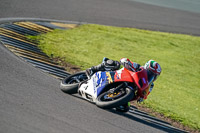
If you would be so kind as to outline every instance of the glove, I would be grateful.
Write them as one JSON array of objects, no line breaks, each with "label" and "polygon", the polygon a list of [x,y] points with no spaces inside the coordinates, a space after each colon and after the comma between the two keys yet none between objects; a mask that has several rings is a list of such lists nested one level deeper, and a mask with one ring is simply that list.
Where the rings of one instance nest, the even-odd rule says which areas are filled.
[{"label": "glove", "polygon": [[130,60],[126,58],[122,58],[120,61],[120,62],[126,69],[134,71],[134,72],[139,70],[140,66],[141,65],[134,62],[131,62]]},{"label": "glove", "polygon": [[123,65],[128,64],[128,62],[129,62],[127,58],[122,58],[120,61],[121,65],[125,66]]}]

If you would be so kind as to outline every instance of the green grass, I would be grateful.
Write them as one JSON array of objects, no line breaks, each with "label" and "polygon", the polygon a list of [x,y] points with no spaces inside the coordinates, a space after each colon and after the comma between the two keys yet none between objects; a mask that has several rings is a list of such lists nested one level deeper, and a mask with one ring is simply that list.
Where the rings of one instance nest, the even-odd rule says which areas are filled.
[{"label": "green grass", "polygon": [[39,47],[46,53],[55,57],[64,57],[67,62],[80,66],[85,69],[97,64],[101,63],[103,57],[107,57],[111,59],[118,60],[123,57],[126,57],[142,65],[150,59],[153,59],[161,65],[162,69],[161,75],[155,83],[154,89],[145,102],[145,105],[174,119],[178,120],[185,125],[198,129],[200,129],[200,37],[196,37],[188,35],[174,34],[151,31],[142,30],[131,28],[123,28],[106,26],[94,25],[90,24],[88,25],[83,25],[77,28],[68,30],[59,30],[36,37],[40,42]]}]

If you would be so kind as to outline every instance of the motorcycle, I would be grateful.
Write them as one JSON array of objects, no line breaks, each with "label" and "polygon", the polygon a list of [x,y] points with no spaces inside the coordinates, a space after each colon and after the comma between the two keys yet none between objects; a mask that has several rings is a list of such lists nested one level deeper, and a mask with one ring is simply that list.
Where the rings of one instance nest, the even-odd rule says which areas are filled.
[{"label": "motorcycle", "polygon": [[141,66],[137,72],[130,71],[124,67],[120,69],[115,71],[100,71],[93,74],[89,80],[85,72],[86,71],[79,72],[63,79],[61,82],[60,87],[62,91],[69,94],[73,94],[78,93],[81,97],[94,103],[99,107],[105,109],[116,108],[129,102],[133,100],[137,100],[142,97],[143,98],[144,98],[148,95],[149,91],[149,86],[153,81],[153,74],[149,71],[145,69]]}]

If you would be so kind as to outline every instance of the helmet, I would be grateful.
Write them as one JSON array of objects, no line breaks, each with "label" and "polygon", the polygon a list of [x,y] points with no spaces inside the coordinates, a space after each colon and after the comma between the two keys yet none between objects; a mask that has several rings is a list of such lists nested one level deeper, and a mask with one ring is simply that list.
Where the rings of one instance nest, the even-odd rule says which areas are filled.
[{"label": "helmet", "polygon": [[150,70],[150,74],[151,72],[154,76],[154,82],[160,74],[161,72],[161,68],[159,64],[153,60],[149,60],[145,65],[144,68],[148,70],[149,72]]}]

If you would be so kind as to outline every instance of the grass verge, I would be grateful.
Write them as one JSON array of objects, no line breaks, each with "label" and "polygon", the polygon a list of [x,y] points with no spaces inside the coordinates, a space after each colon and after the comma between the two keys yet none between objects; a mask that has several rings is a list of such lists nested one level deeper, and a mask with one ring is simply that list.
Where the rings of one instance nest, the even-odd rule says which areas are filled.
[{"label": "grass verge", "polygon": [[81,67],[82,70],[101,63],[102,57],[107,57],[114,60],[119,60],[123,57],[126,57],[142,65],[151,58],[155,60],[162,66],[162,72],[160,77],[155,83],[154,89],[144,104],[152,109],[161,113],[168,117],[177,120],[183,124],[199,130],[200,128],[200,76],[200,37],[186,35],[166,33],[142,30],[131,28],[123,28],[90,24],[86,25],[82,25],[76,28],[68,30],[56,30],[52,32],[35,37],[30,38],[39,40],[40,45],[39,46],[46,54],[50,56],[63,58],[70,63]]}]

